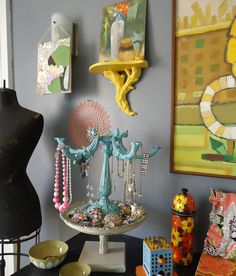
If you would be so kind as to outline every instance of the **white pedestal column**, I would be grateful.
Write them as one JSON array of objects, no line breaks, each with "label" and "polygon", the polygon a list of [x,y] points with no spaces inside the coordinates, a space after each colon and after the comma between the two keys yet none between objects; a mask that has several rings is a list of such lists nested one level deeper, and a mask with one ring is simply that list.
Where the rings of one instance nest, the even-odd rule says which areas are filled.
[{"label": "white pedestal column", "polygon": [[87,241],[84,246],[82,252],[80,256],[79,261],[87,263],[91,266],[92,271],[109,272],[123,273],[126,271],[125,260],[125,243],[119,242],[108,242],[107,237],[108,236],[100,235],[100,242]]}]

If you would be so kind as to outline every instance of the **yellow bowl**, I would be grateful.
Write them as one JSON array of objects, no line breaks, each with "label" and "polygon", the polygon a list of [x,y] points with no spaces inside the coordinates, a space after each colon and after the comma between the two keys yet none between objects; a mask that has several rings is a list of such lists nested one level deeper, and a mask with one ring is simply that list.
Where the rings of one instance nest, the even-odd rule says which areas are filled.
[{"label": "yellow bowl", "polygon": [[32,263],[37,267],[43,269],[50,269],[55,267],[59,265],[65,258],[67,254],[68,250],[68,245],[64,242],[56,240],[47,240],[36,244],[30,248],[29,253],[29,257]]},{"label": "yellow bowl", "polygon": [[61,268],[59,272],[59,276],[86,276],[90,275],[91,271],[91,267],[88,264],[80,262],[72,262],[65,265]]}]

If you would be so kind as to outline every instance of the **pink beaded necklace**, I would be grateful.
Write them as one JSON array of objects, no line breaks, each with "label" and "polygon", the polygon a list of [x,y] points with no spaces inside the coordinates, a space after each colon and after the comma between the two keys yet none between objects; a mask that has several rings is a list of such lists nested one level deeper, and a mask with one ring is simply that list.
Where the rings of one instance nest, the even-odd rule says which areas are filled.
[{"label": "pink beaded necklace", "polygon": [[[65,212],[68,208],[72,200],[71,178],[71,161],[69,158],[65,157],[64,153],[60,150],[61,148],[62,147],[58,146],[55,155],[55,176],[53,200],[55,208],[61,212]],[[63,182],[62,180],[63,186],[63,194],[62,192],[63,198],[63,203],[60,203],[59,194],[60,196],[59,190],[60,192],[60,171],[59,166],[60,154],[61,152],[62,160],[62,168]]]}]

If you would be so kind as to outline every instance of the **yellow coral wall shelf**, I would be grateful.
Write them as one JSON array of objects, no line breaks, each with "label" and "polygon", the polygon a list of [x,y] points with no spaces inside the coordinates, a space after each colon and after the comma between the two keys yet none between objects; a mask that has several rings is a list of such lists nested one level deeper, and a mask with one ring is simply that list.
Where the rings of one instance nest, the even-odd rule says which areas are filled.
[{"label": "yellow coral wall shelf", "polygon": [[130,91],[134,89],[134,84],[137,83],[140,78],[143,69],[148,68],[148,62],[145,60],[135,60],[131,61],[123,62],[119,61],[101,62],[92,65],[89,69],[90,72],[96,74],[103,74],[107,78],[115,85],[116,89],[116,94],[115,98],[118,106],[125,114],[129,116],[133,116],[137,114],[130,108],[129,103],[127,99],[127,95]]}]

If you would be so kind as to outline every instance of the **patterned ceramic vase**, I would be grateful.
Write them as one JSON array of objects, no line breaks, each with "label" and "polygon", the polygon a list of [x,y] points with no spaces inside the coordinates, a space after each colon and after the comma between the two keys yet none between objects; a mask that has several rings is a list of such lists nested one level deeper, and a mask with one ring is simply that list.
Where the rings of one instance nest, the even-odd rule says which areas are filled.
[{"label": "patterned ceramic vase", "polygon": [[188,192],[187,188],[183,188],[180,193],[175,196],[173,201],[172,208],[172,224],[171,239],[171,243],[173,255],[173,259],[174,263],[181,265],[188,265],[192,262],[193,252],[194,227],[194,217],[196,210],[194,201],[192,197]]}]

